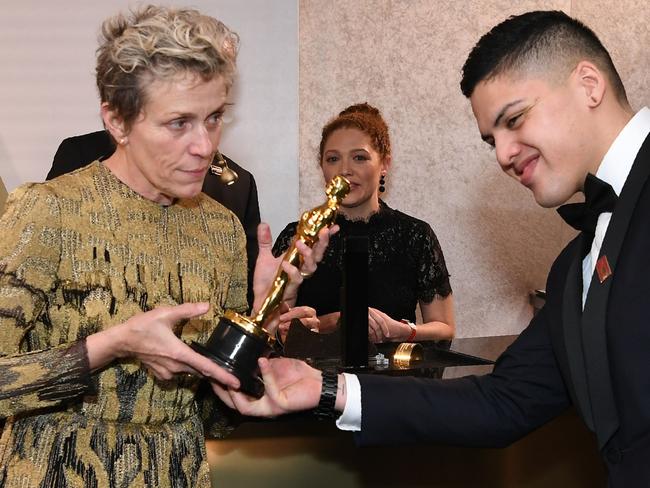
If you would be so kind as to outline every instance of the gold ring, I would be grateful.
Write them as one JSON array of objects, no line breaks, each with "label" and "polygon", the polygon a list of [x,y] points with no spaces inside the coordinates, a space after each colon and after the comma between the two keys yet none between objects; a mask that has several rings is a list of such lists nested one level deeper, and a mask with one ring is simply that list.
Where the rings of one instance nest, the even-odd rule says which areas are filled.
[{"label": "gold ring", "polygon": [[306,279],[312,276],[314,274],[312,273],[306,273],[302,271],[300,271],[301,276],[305,279]]}]

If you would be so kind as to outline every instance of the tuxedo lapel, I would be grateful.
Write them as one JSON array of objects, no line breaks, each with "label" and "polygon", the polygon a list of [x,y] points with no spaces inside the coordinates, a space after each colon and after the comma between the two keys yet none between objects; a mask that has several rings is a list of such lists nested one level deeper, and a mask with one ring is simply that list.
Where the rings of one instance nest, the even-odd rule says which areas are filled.
[{"label": "tuxedo lapel", "polygon": [[607,335],[606,326],[609,294],[613,280],[616,279],[616,270],[626,233],[639,196],[650,172],[648,161],[650,153],[650,135],[644,143],[636,158],[622,191],[604,238],[599,257],[605,256],[613,275],[601,282],[596,272],[592,277],[582,317],[581,330],[588,389],[599,446],[602,448],[618,428],[619,422],[612,388],[607,345]]},{"label": "tuxedo lapel", "polygon": [[581,251],[583,243],[584,235],[580,235],[572,244],[572,255],[570,265],[567,273],[563,297],[562,316],[563,332],[572,387],[577,407],[589,429],[595,431],[587,385],[587,378],[585,368],[585,361],[581,331],[582,312],[581,308],[582,298],[582,280]]}]

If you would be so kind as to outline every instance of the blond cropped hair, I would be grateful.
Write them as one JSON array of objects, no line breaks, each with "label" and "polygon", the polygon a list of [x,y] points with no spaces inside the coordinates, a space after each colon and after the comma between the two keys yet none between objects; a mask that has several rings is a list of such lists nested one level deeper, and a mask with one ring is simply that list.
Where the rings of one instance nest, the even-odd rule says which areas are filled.
[{"label": "blond cropped hair", "polygon": [[108,19],[103,22],[97,54],[96,81],[101,101],[105,103],[121,117],[127,127],[131,125],[146,103],[146,85],[152,81],[170,79],[182,74],[195,74],[207,81],[217,76],[222,77],[228,89],[232,84],[235,74],[239,37],[221,22],[194,9],[165,7],[149,5],[133,10],[127,15],[121,13]]}]

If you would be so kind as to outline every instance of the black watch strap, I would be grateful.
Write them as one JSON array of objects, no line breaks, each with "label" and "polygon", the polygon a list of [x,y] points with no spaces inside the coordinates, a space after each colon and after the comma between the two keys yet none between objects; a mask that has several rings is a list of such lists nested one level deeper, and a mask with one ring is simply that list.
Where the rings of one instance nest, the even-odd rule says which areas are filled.
[{"label": "black watch strap", "polygon": [[319,403],[314,412],[315,416],[320,419],[330,419],[337,418],[339,414],[335,410],[335,406],[338,384],[338,372],[330,370],[322,371],[322,388]]}]

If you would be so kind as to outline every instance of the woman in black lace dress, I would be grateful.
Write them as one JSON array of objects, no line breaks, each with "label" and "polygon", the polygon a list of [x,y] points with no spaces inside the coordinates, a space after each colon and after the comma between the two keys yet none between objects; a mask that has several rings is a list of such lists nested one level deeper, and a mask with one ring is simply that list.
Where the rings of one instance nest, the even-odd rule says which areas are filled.
[{"label": "woman in black lace dress", "polygon": [[[326,182],[340,173],[351,181],[351,191],[342,203],[336,222],[340,227],[339,233],[332,238],[322,262],[313,276],[304,282],[299,290],[297,305],[303,307],[302,312],[296,309],[296,317],[308,314],[303,310],[308,307],[315,309],[320,322],[318,326],[321,332],[331,331],[339,319],[341,277],[344,237],[351,235],[367,235],[369,239],[369,339],[375,343],[393,341],[451,340],[455,330],[452,292],[443,254],[434,232],[427,223],[391,208],[379,198],[392,162],[388,127],[377,109],[365,103],[349,106],[323,128],[320,146],[320,165]],[[277,256],[288,248],[297,228],[295,221],[286,227],[275,242],[273,251]],[[416,307],[419,303],[424,323],[415,326]],[[313,320],[307,325],[315,329]]]}]

